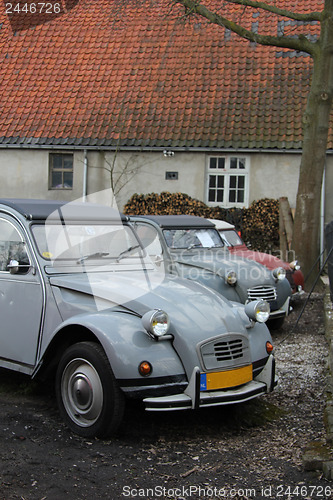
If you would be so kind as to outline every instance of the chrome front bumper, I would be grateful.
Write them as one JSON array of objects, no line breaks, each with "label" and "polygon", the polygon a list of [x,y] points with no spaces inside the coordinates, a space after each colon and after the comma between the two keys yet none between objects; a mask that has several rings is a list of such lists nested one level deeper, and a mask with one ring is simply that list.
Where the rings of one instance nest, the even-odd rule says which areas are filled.
[{"label": "chrome front bumper", "polygon": [[198,367],[194,368],[189,384],[183,393],[174,395],[158,397],[150,397],[143,400],[146,410],[151,411],[168,411],[190,409],[240,403],[254,398],[266,393],[271,392],[278,382],[275,373],[275,360],[273,355],[270,355],[264,368],[255,379],[240,386],[227,389],[208,391],[200,391],[200,371]]},{"label": "chrome front bumper", "polygon": [[271,311],[270,314],[269,319],[273,319],[283,317],[288,316],[288,315],[290,311],[290,298],[289,296],[281,308],[277,310]]}]

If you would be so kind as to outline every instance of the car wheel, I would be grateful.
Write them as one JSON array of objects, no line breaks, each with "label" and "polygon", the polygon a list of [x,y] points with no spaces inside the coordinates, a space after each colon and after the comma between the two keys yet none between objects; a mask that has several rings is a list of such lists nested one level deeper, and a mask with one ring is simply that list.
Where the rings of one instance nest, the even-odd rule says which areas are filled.
[{"label": "car wheel", "polygon": [[266,323],[267,327],[271,330],[276,330],[282,327],[285,319],[285,317],[282,317],[274,319],[269,319]]},{"label": "car wheel", "polygon": [[75,344],[67,349],[63,355],[58,366],[56,377],[56,394],[60,412],[68,426],[76,433],[84,437],[107,437],[118,429],[124,413],[124,396],[119,388],[104,350],[99,344],[92,342],[83,342]]}]

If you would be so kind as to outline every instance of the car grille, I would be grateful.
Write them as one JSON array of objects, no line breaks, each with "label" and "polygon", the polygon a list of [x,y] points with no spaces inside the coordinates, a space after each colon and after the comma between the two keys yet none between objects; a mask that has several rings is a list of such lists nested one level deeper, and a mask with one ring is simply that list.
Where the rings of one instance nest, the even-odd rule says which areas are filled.
[{"label": "car grille", "polygon": [[242,357],[243,353],[243,343],[242,339],[236,339],[232,341],[223,341],[215,343],[214,346],[215,355],[217,360],[220,361],[236,359]]},{"label": "car grille", "polygon": [[200,346],[200,352],[202,361],[205,369],[209,370],[232,367],[240,366],[244,364],[250,363],[250,352],[248,338],[240,334],[228,334],[205,343]]},{"label": "car grille", "polygon": [[248,299],[251,300],[265,299],[268,302],[276,301],[277,297],[276,287],[262,286],[258,286],[250,289],[248,289]]}]

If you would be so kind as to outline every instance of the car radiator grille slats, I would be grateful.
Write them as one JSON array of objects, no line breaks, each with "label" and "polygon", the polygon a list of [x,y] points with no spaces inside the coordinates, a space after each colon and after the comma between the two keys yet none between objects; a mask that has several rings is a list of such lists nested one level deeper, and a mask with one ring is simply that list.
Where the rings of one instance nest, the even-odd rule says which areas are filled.
[{"label": "car radiator grille slats", "polygon": [[229,342],[217,342],[214,346],[215,355],[218,362],[219,361],[231,360],[243,357],[243,344],[242,339],[237,339]]},{"label": "car radiator grille slats", "polygon": [[269,302],[275,301],[277,298],[277,294],[276,289],[275,287],[265,286],[259,286],[248,289],[248,299],[251,300],[256,300],[263,299]]},{"label": "car radiator grille slats", "polygon": [[248,338],[244,335],[235,333],[235,334],[222,335],[222,336],[205,343],[200,346],[200,354],[203,365],[206,370],[213,370],[241,366],[250,363],[250,351]]}]

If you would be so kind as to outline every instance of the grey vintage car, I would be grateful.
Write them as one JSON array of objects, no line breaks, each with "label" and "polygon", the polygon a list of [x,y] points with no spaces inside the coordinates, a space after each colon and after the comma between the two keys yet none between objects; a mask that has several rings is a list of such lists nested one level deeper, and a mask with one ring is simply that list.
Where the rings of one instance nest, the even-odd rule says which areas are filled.
[{"label": "grey vintage car", "polygon": [[125,217],[108,207],[84,203],[65,203],[52,201],[1,199],[0,204],[0,285],[1,294],[0,367],[55,381],[56,395],[61,415],[72,430],[82,436],[105,436],[115,432],[121,422],[126,398],[136,398],[143,402],[147,410],[168,410],[187,409],[243,402],[272,390],[276,383],[275,366],[271,336],[265,324],[269,311],[266,301],[256,301],[245,306],[228,301],[200,284],[157,272]]},{"label": "grey vintage car", "polygon": [[166,273],[174,274],[200,282],[220,293],[230,300],[245,303],[253,300],[264,299],[269,302],[271,311],[267,324],[272,330],[281,327],[290,307],[291,288],[286,276],[286,271],[281,267],[271,270],[259,263],[231,254],[212,222],[201,217],[186,215],[148,215],[146,216],[131,216],[130,220],[138,235],[155,264]]}]

